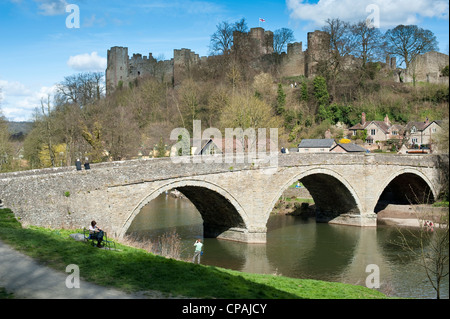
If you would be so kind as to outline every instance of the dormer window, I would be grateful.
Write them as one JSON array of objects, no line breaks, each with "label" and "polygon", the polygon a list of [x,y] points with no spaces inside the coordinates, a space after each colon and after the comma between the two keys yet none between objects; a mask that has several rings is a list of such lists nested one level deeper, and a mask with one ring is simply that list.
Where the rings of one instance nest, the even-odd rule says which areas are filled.
[{"label": "dormer window", "polygon": [[414,125],[411,129],[411,133],[416,133],[417,131],[417,129]]}]

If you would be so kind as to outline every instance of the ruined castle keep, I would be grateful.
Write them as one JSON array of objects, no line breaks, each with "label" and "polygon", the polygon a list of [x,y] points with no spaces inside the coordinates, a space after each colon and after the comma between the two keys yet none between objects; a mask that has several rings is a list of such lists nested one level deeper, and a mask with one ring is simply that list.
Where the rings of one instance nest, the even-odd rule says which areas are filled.
[{"label": "ruined castle keep", "polygon": [[[307,48],[304,52],[302,42],[291,43],[287,45],[287,53],[274,53],[274,36],[272,31],[267,31],[260,27],[253,28],[248,32],[233,31],[233,46],[231,51],[235,53],[245,48],[253,60],[252,67],[262,72],[270,72],[270,66],[276,60],[279,65],[279,70],[282,76],[287,77],[299,76],[312,77],[316,75],[319,62],[329,58],[330,50],[328,33],[316,30],[307,34]],[[174,50],[173,58],[169,60],[157,61],[150,52],[148,57],[140,54],[133,54],[130,59],[127,47],[115,46],[108,50],[107,55],[106,84],[107,92],[113,92],[116,88],[127,87],[131,85],[140,78],[151,77],[174,86],[180,84],[193,68],[218,57],[217,56],[201,57],[189,49],[183,48]],[[397,67],[395,58],[387,57],[383,68],[391,72],[394,80],[400,82],[412,82],[412,73],[416,77],[416,81],[438,83],[448,83],[448,77],[442,77],[442,69],[448,64],[449,56],[438,52],[429,52],[418,58],[413,70],[402,70]],[[358,63],[358,59],[353,56],[347,56],[344,60],[344,68],[354,68]]]}]

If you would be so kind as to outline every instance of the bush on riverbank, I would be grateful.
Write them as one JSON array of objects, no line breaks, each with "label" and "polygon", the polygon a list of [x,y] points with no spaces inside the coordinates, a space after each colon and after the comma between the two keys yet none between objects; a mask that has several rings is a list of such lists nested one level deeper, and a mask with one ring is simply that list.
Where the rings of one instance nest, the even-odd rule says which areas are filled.
[{"label": "bush on riverbank", "polygon": [[229,270],[218,267],[200,265],[175,260],[154,255],[139,249],[117,244],[118,251],[111,251],[99,249],[87,244],[70,239],[69,234],[80,231],[55,230],[38,227],[23,228],[9,209],[0,209],[0,239],[20,251],[34,258],[43,264],[63,272],[68,264],[75,264],[79,266],[81,277],[85,280],[104,286],[117,288],[130,292],[157,290],[169,295],[204,298],[251,299],[292,299],[296,298],[309,299],[358,299],[387,298],[382,293],[361,286],[313,280],[298,279],[279,276],[252,274]]}]

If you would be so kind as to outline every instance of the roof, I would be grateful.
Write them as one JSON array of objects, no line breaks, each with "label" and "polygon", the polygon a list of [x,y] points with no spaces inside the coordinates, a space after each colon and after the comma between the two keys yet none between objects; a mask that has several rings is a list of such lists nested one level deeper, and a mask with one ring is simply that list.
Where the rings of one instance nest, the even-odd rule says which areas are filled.
[{"label": "roof", "polygon": [[240,152],[244,152],[245,151],[243,147],[241,142],[237,139],[218,138],[210,138],[206,143],[201,149],[198,154],[204,154],[207,148],[210,147],[214,147],[220,151],[221,153],[225,153],[225,152],[233,154],[234,153]]},{"label": "roof", "polygon": [[415,126],[418,131],[422,131],[424,130],[433,123],[435,123],[440,126],[442,125],[442,120],[434,120],[436,121],[413,122],[409,122],[406,126],[405,130],[408,131],[409,131]]},{"label": "roof", "polygon": [[335,143],[334,139],[303,139],[299,145],[297,146],[300,148],[332,148]]},{"label": "roof", "polygon": [[364,148],[358,145],[351,143],[341,143],[343,144],[338,144],[329,151],[331,151],[337,147],[341,147],[343,149],[347,152],[364,152],[368,151]]}]

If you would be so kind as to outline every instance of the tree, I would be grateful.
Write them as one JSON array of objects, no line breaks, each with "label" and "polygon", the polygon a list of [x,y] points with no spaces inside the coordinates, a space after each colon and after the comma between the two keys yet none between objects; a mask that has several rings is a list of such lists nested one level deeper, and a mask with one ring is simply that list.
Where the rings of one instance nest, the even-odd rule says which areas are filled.
[{"label": "tree", "polygon": [[102,82],[103,77],[103,73],[97,72],[91,72],[87,73],[81,73],[74,75],[65,77],[63,81],[57,84],[57,95],[56,93],[57,104],[72,103],[78,104],[80,107],[84,107],[88,104],[100,99],[103,95],[104,91],[104,86]]},{"label": "tree", "polygon": [[210,45],[210,49],[213,54],[219,54],[226,55],[230,53],[233,45],[233,32],[248,32],[248,27],[245,18],[242,19],[232,24],[226,21],[220,22],[216,27],[216,32],[211,36]]},{"label": "tree", "polygon": [[244,130],[248,128],[252,128],[256,129],[261,128],[276,128],[281,127],[282,120],[276,116],[272,107],[249,92],[242,93],[237,93],[233,96],[222,110],[220,119],[222,128],[241,128]]},{"label": "tree", "polygon": [[430,221],[416,213],[421,227],[416,231],[408,229],[399,229],[400,239],[397,243],[401,248],[408,252],[411,256],[418,260],[419,265],[423,267],[428,280],[436,292],[436,298],[440,300],[441,283],[449,273],[448,268],[449,254],[448,256],[449,238],[449,216],[447,211],[446,217],[442,216],[436,226],[433,222],[430,227]]},{"label": "tree", "polygon": [[235,22],[233,27],[233,31],[244,32],[248,32],[248,27],[244,17],[239,21]]},{"label": "tree", "polygon": [[320,61],[322,64],[322,70],[328,73],[332,86],[332,95],[335,96],[336,83],[340,74],[344,67],[345,59],[353,52],[354,44],[352,37],[351,29],[349,23],[336,18],[337,19],[327,19],[325,26],[321,29],[329,35],[329,39],[328,48],[330,53],[328,57],[325,61]]},{"label": "tree", "polygon": [[211,36],[210,45],[210,49],[213,54],[220,54],[225,55],[230,53],[233,42],[233,33],[234,29],[233,25],[226,21],[221,21],[216,27],[216,32]]},{"label": "tree", "polygon": [[[44,101],[45,100],[41,99],[41,113],[42,111],[41,117],[43,124],[44,128],[43,133],[44,145],[48,150],[48,154],[50,161],[51,166],[54,167],[56,166],[56,158],[55,151],[53,146],[54,142],[53,120],[51,110],[50,96],[48,94],[46,104],[45,106]],[[42,159],[41,162],[42,164]]]},{"label": "tree", "polygon": [[302,81],[301,88],[301,99],[302,101],[306,101],[306,103],[309,99],[308,86],[305,80],[303,83]]},{"label": "tree", "polygon": [[385,34],[384,38],[386,43],[386,49],[387,53],[396,56],[400,58],[399,62],[400,64],[405,63],[407,70],[416,57],[430,51],[437,50],[438,48],[438,43],[435,36],[432,31],[423,29],[415,25],[399,25],[393,29],[389,29]]},{"label": "tree", "polygon": [[314,95],[318,103],[318,105],[328,106],[329,104],[329,95],[325,78],[321,76],[317,76],[313,81],[314,89]]},{"label": "tree", "polygon": [[280,54],[286,50],[287,44],[295,41],[295,38],[292,30],[287,28],[280,28],[282,29],[275,30],[274,33],[273,40],[274,52]]},{"label": "tree", "polygon": [[8,127],[8,124],[6,120],[3,116],[0,109],[0,172],[8,170],[11,166],[12,156],[12,146],[9,140],[10,135]]},{"label": "tree", "polygon": [[281,83],[278,84],[277,97],[277,106],[276,111],[277,115],[281,115],[285,112],[286,100],[286,95],[284,91]]},{"label": "tree", "polygon": [[162,137],[161,137],[159,142],[156,146],[156,150],[155,148],[156,153],[155,156],[159,158],[167,156],[166,155],[166,146]]},{"label": "tree", "polygon": [[366,21],[361,21],[350,26],[350,29],[353,36],[354,46],[352,46],[354,55],[362,60],[362,67],[365,68],[368,62],[374,61],[375,59],[380,57],[381,53],[382,34],[379,29],[369,26]]}]

